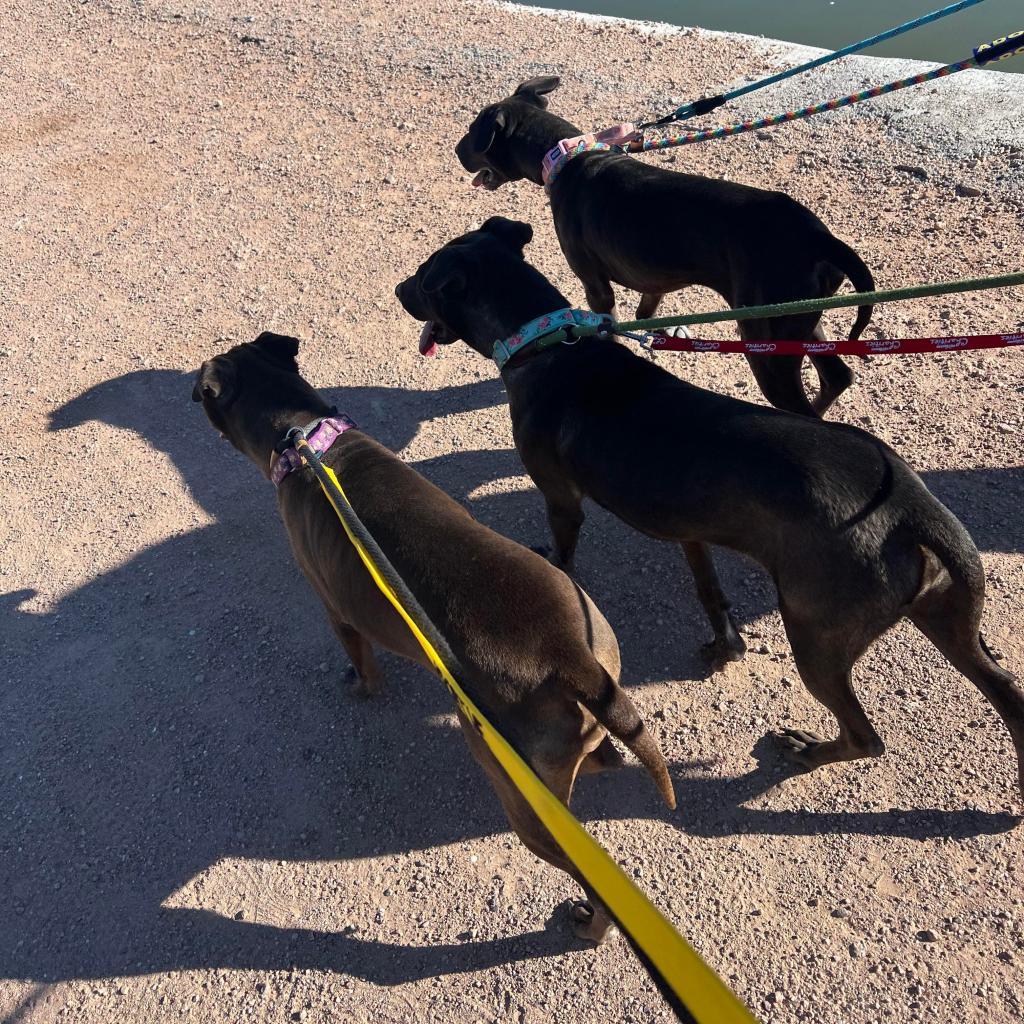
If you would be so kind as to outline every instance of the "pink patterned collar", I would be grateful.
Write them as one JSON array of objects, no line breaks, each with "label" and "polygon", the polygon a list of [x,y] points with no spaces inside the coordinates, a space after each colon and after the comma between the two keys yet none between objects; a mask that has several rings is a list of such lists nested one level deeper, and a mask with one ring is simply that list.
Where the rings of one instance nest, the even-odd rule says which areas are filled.
[{"label": "pink patterned collar", "polygon": [[[358,426],[351,418],[344,414],[335,414],[319,420],[315,420],[302,429],[308,443],[317,454],[322,454],[329,449],[341,434]],[[286,475],[302,467],[302,459],[293,447],[287,447],[282,451],[276,453],[278,457],[274,461],[271,468],[271,479],[275,486],[279,488]]]},{"label": "pink patterned collar", "polygon": [[641,137],[632,124],[623,123],[595,133],[561,140],[550,150],[546,153],[542,161],[542,179],[545,189],[549,189],[557,176],[568,162],[574,157],[585,152],[619,149],[622,145]]}]

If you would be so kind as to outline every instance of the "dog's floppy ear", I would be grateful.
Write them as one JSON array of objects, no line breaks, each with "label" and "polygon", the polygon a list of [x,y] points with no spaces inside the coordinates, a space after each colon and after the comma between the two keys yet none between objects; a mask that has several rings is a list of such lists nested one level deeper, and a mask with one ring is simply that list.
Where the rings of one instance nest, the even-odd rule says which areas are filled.
[{"label": "dog's floppy ear", "polygon": [[474,153],[481,154],[487,153],[493,145],[498,133],[506,127],[507,119],[506,111],[499,106],[489,111],[482,113],[471,128],[469,141]]},{"label": "dog's floppy ear", "polygon": [[253,343],[263,354],[284,368],[298,371],[296,358],[299,348],[299,341],[295,338],[270,332],[262,332]]},{"label": "dog's floppy ear", "polygon": [[198,372],[191,399],[195,402],[201,402],[205,398],[220,401],[230,398],[234,390],[235,380],[235,370],[233,365],[225,361],[213,359],[205,361]]},{"label": "dog's floppy ear", "polygon": [[420,287],[424,294],[449,296],[461,293],[466,286],[466,274],[461,262],[454,253],[442,250],[431,262],[420,280]]},{"label": "dog's floppy ear", "polygon": [[533,239],[533,230],[531,225],[527,223],[513,220],[500,216],[493,216],[482,224],[480,230],[494,235],[514,248],[520,251]]},{"label": "dog's floppy ear", "polygon": [[533,78],[522,83],[518,86],[513,95],[533,104],[543,109],[547,108],[548,103],[545,97],[559,87],[561,81],[558,76],[544,76]]}]

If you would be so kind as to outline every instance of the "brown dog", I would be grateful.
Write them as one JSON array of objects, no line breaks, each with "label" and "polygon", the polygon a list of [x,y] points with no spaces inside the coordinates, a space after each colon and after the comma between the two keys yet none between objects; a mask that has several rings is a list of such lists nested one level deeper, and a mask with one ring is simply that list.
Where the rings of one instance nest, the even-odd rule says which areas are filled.
[{"label": "brown dog", "polygon": [[[465,672],[459,681],[496,728],[509,740],[553,793],[568,805],[577,774],[620,765],[622,760],[608,738],[608,732],[626,745],[648,770],[670,808],[676,801],[662,754],[618,681],[620,665],[617,639],[598,609],[575,583],[540,556],[478,524],[465,509],[360,430],[347,429],[322,456],[339,476],[357,513],[451,647]],[[404,622],[371,580],[310,469],[299,469],[283,475],[278,488],[279,507],[298,563],[322,600],[332,627],[352,659],[360,695],[380,693],[383,676],[372,651],[375,644],[428,667],[428,660]],[[268,333],[203,363],[193,391],[214,427],[270,478],[279,458],[274,448],[291,427],[303,427],[331,416],[333,412],[298,372],[296,339]],[[460,723],[471,750],[488,775],[515,831],[532,852],[576,878],[591,898],[574,909],[576,934],[599,943],[611,927],[607,913],[499,766],[477,732],[460,714]]]},{"label": "brown dog", "polygon": [[[718,292],[733,308],[832,295],[847,276],[860,291],[874,290],[873,276],[857,254],[833,234],[810,210],[783,193],[665,169],[613,150],[584,152],[570,160],[548,189],[554,226],[565,258],[584,286],[591,311],[614,313],[613,282],[643,294],[635,315],[641,320],[653,316],[665,293],[699,284]],[[547,110],[547,95],[560,85],[557,76],[524,81],[510,97],[483,108],[455,149],[462,166],[477,174],[473,182],[491,190],[523,178],[542,184],[542,160],[561,139],[579,136],[579,129]],[[810,357],[821,383],[814,403],[808,401],[800,376],[801,356],[746,356],[764,397],[779,409],[820,417],[853,380],[851,369],[836,355],[817,354]],[[747,342],[786,339],[825,341],[817,313],[741,322],[740,333]],[[858,338],[871,317],[871,306],[861,307],[849,338]]]}]

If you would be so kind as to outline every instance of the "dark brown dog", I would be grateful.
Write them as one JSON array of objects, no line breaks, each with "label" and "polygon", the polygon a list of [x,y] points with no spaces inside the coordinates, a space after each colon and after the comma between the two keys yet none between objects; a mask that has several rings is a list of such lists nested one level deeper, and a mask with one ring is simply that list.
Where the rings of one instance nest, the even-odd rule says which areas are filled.
[{"label": "dark brown dog", "polygon": [[[681,542],[716,636],[710,652],[717,663],[741,657],[745,649],[716,576],[708,545],[723,545],[755,559],[771,573],[798,670],[808,689],[839,721],[839,737],[829,741],[799,729],[776,734],[790,758],[805,769],[883,753],[884,747],[854,693],[851,669],[870,644],[903,617],[908,617],[954,665],[976,685],[1002,717],[1014,741],[1024,793],[1024,690],[993,660],[980,635],[986,578],[970,535],[895,452],[865,431],[755,405],[694,387],[608,338],[598,336],[541,350],[524,348],[507,363],[501,373],[509,398],[515,445],[528,472],[544,495],[558,564],[570,570],[582,521],[582,498],[589,497],[650,537]],[[481,229],[448,243],[395,290],[403,306],[415,319],[428,322],[423,335],[442,344],[461,338],[483,356],[530,321],[570,304],[522,255],[533,231],[525,224],[492,217]]]},{"label": "dark brown dog", "polygon": [[[665,294],[690,285],[703,285],[719,293],[732,308],[832,295],[847,276],[861,292],[875,289],[871,273],[853,249],[835,237],[812,212],[785,194],[663,169],[619,152],[596,151],[580,154],[567,163],[549,190],[554,225],[566,260],[583,283],[590,308],[597,313],[614,313],[613,282],[642,293],[636,318],[652,317]],[[482,109],[455,150],[465,169],[478,174],[473,182],[489,189],[523,178],[541,184],[542,158],[562,139],[580,135],[578,128],[547,111],[546,95],[560,85],[557,76],[523,82],[511,97]],[[853,381],[852,371],[837,355],[810,356],[821,382],[814,403],[808,401],[800,376],[801,357],[747,356],[761,391],[772,404],[788,411],[820,416]],[[818,313],[739,323],[741,336],[750,342],[780,339],[825,341]],[[871,317],[871,307],[861,307],[849,338],[857,339]]]},{"label": "dark brown dog", "polygon": [[[323,457],[339,476],[357,513],[451,647],[466,673],[460,684],[557,797],[568,805],[577,774],[622,764],[608,733],[623,742],[642,762],[671,808],[676,802],[662,754],[618,681],[620,666],[617,641],[608,623],[583,591],[545,559],[477,523],[464,509],[358,428],[343,432]],[[359,693],[368,696],[380,692],[383,676],[372,651],[375,644],[428,667],[430,663],[406,625],[372,581],[309,469],[285,475],[278,492],[280,511],[297,560],[325,606],[331,625],[353,662]],[[265,332],[252,343],[239,345],[203,364],[192,393],[216,429],[270,477],[275,446],[292,426],[306,426],[332,412],[297,370],[297,340]],[[599,943],[611,925],[603,908],[504,773],[477,732],[460,714],[460,723],[471,750],[488,775],[517,834],[532,852],[578,879],[592,901],[574,909],[577,935]]]}]

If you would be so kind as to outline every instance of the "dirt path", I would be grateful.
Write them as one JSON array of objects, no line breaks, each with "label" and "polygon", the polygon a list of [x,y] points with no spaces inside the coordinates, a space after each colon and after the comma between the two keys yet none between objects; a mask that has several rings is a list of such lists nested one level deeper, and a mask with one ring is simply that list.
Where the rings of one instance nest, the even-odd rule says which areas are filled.
[{"label": "dirt path", "polygon": [[[528,543],[545,535],[540,501],[520,473],[494,368],[459,347],[424,362],[391,288],[440,241],[495,212],[523,216],[538,229],[530,257],[582,302],[557,248],[540,190],[521,184],[488,196],[469,189],[451,147],[474,110],[531,74],[565,72],[556,108],[586,125],[610,122],[776,66],[769,47],[690,32],[664,35],[444,0],[264,3],[262,16],[224,0],[93,3],[12,1],[0,22],[0,314],[3,688],[0,692],[0,1018],[7,1022],[236,1021],[650,1021],[669,1017],[623,941],[597,951],[575,948],[554,908],[575,890],[510,838],[493,795],[463,747],[444,692],[427,674],[390,660],[390,695],[374,705],[354,704],[339,685],[347,662],[324,624],[310,650],[290,621],[322,614],[291,561],[268,484],[218,440],[189,398],[193,368],[217,349],[269,327],[303,336],[303,371],[358,421],[496,528]],[[721,561],[752,651],[745,663],[705,680],[697,653],[706,627],[677,555],[594,510],[580,550],[581,579],[618,630],[630,689],[674,766],[681,809],[668,815],[639,770],[583,781],[575,810],[762,1019],[824,1023],[1019,1020],[1024,980],[1021,807],[1008,735],[978,694],[907,627],[878,643],[857,671],[863,699],[890,748],[886,758],[791,778],[760,738],[772,726],[828,724],[798,682],[765,576],[736,557]],[[1020,268],[1022,153],[1003,144],[941,147],[941,118],[924,140],[901,131],[895,96],[874,115],[830,119],[680,152],[674,166],[785,189],[810,205],[874,267],[880,286]],[[873,359],[836,413],[893,443],[970,527],[990,581],[986,636],[1015,670],[1024,670],[1024,492],[1021,353]],[[878,335],[1021,328],[1024,290],[888,307],[873,322]],[[746,365],[723,357],[659,357],[685,377],[733,394],[754,394]],[[694,291],[667,309],[714,308],[714,296]],[[971,72],[941,88],[970,90]]]}]

